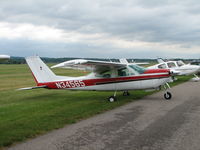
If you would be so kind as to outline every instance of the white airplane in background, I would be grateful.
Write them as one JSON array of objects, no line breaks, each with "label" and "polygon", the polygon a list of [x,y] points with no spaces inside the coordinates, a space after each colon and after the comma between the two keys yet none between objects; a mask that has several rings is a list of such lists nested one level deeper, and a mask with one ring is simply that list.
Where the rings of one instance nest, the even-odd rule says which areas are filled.
[{"label": "white airplane in background", "polygon": [[59,76],[55,75],[43,62],[38,56],[34,56],[30,57],[26,57],[26,61],[31,70],[37,84],[37,87],[21,88],[23,90],[40,88],[57,89],[79,90],[104,91],[115,91],[113,96],[111,96],[107,99],[111,102],[116,101],[116,91],[124,91],[124,95],[128,95],[128,90],[149,89],[158,89],[162,86],[164,86],[166,90],[164,96],[165,99],[171,99],[172,95],[168,90],[170,88],[168,83],[171,79],[171,74],[170,70],[166,69],[147,69],[134,65],[125,64],[113,62],[99,61],[79,59],[67,61],[56,65],[51,67],[52,68],[60,67],[63,68],[82,69],[80,70],[86,69],[92,71],[89,75],[77,77]]},{"label": "white airplane in background", "polygon": [[196,65],[186,64],[182,61],[181,60],[177,61],[167,61],[165,62],[164,60],[160,59],[158,59],[158,64],[148,67],[148,69],[170,69],[174,74],[179,75],[192,75],[192,74],[196,77],[192,79],[198,82],[199,78],[196,74],[196,73],[200,71],[200,66]]},{"label": "white airplane in background", "polygon": [[0,55],[0,61],[10,60],[8,59],[10,59],[10,56],[8,55]]},{"label": "white airplane in background", "polygon": [[146,65],[150,63],[146,62],[133,62],[129,63],[127,59],[126,58],[122,58],[118,60],[121,62],[119,63],[126,64],[132,65],[130,64],[136,65]]}]

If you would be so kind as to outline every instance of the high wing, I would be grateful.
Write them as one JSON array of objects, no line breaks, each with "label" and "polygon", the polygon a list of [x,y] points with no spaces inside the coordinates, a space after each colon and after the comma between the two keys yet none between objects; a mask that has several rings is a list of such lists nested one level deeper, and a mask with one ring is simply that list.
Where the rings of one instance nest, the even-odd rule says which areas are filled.
[{"label": "high wing", "polygon": [[83,70],[91,71],[96,72],[102,72],[110,70],[116,68],[122,68],[126,66],[127,64],[118,63],[114,62],[100,61],[90,60],[80,59],[77,59],[68,61],[52,66],[51,68],[67,68]]}]

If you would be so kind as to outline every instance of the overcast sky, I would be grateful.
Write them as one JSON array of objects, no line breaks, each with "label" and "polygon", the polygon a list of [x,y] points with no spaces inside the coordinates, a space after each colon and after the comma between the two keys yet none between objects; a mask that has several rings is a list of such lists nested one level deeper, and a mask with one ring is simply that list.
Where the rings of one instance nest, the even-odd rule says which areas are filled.
[{"label": "overcast sky", "polygon": [[8,54],[14,56],[23,56],[38,55],[44,57],[88,57],[111,58],[155,58],[159,57],[170,58],[200,58],[200,2],[197,0],[0,0],[0,54]]}]

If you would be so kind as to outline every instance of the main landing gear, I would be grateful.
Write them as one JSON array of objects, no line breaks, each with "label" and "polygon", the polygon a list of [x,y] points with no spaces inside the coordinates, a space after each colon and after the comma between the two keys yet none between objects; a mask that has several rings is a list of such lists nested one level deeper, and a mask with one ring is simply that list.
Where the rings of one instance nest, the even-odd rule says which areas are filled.
[{"label": "main landing gear", "polygon": [[172,98],[172,94],[167,90],[171,88],[170,87],[168,83],[167,82],[164,86],[164,88],[166,92],[165,91],[164,96],[165,100],[170,100]]},{"label": "main landing gear", "polygon": [[130,96],[130,93],[128,91],[124,91],[123,94],[123,96]]},{"label": "main landing gear", "polygon": [[108,99],[109,102],[113,102],[116,101],[116,96],[110,96]]},{"label": "main landing gear", "polygon": [[193,78],[190,80],[196,82],[200,81],[200,78],[195,74],[194,73],[194,78]]},{"label": "main landing gear", "polygon": [[[111,102],[113,102],[117,100],[116,95],[117,91],[115,91],[114,95],[109,97],[108,96],[108,101]],[[123,96],[130,96],[130,93],[128,91],[124,91],[123,94]]]},{"label": "main landing gear", "polygon": [[117,91],[115,91],[114,95],[109,97],[108,100],[109,102],[113,102],[117,100],[116,97],[116,95]]}]

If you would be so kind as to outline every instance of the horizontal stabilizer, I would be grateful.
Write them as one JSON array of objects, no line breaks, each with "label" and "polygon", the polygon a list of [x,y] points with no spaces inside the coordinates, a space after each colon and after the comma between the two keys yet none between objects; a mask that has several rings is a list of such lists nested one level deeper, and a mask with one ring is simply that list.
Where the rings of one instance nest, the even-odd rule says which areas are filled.
[{"label": "horizontal stabilizer", "polygon": [[41,88],[47,88],[47,86],[45,85],[41,86],[31,87],[21,88],[17,90],[28,90]]}]

